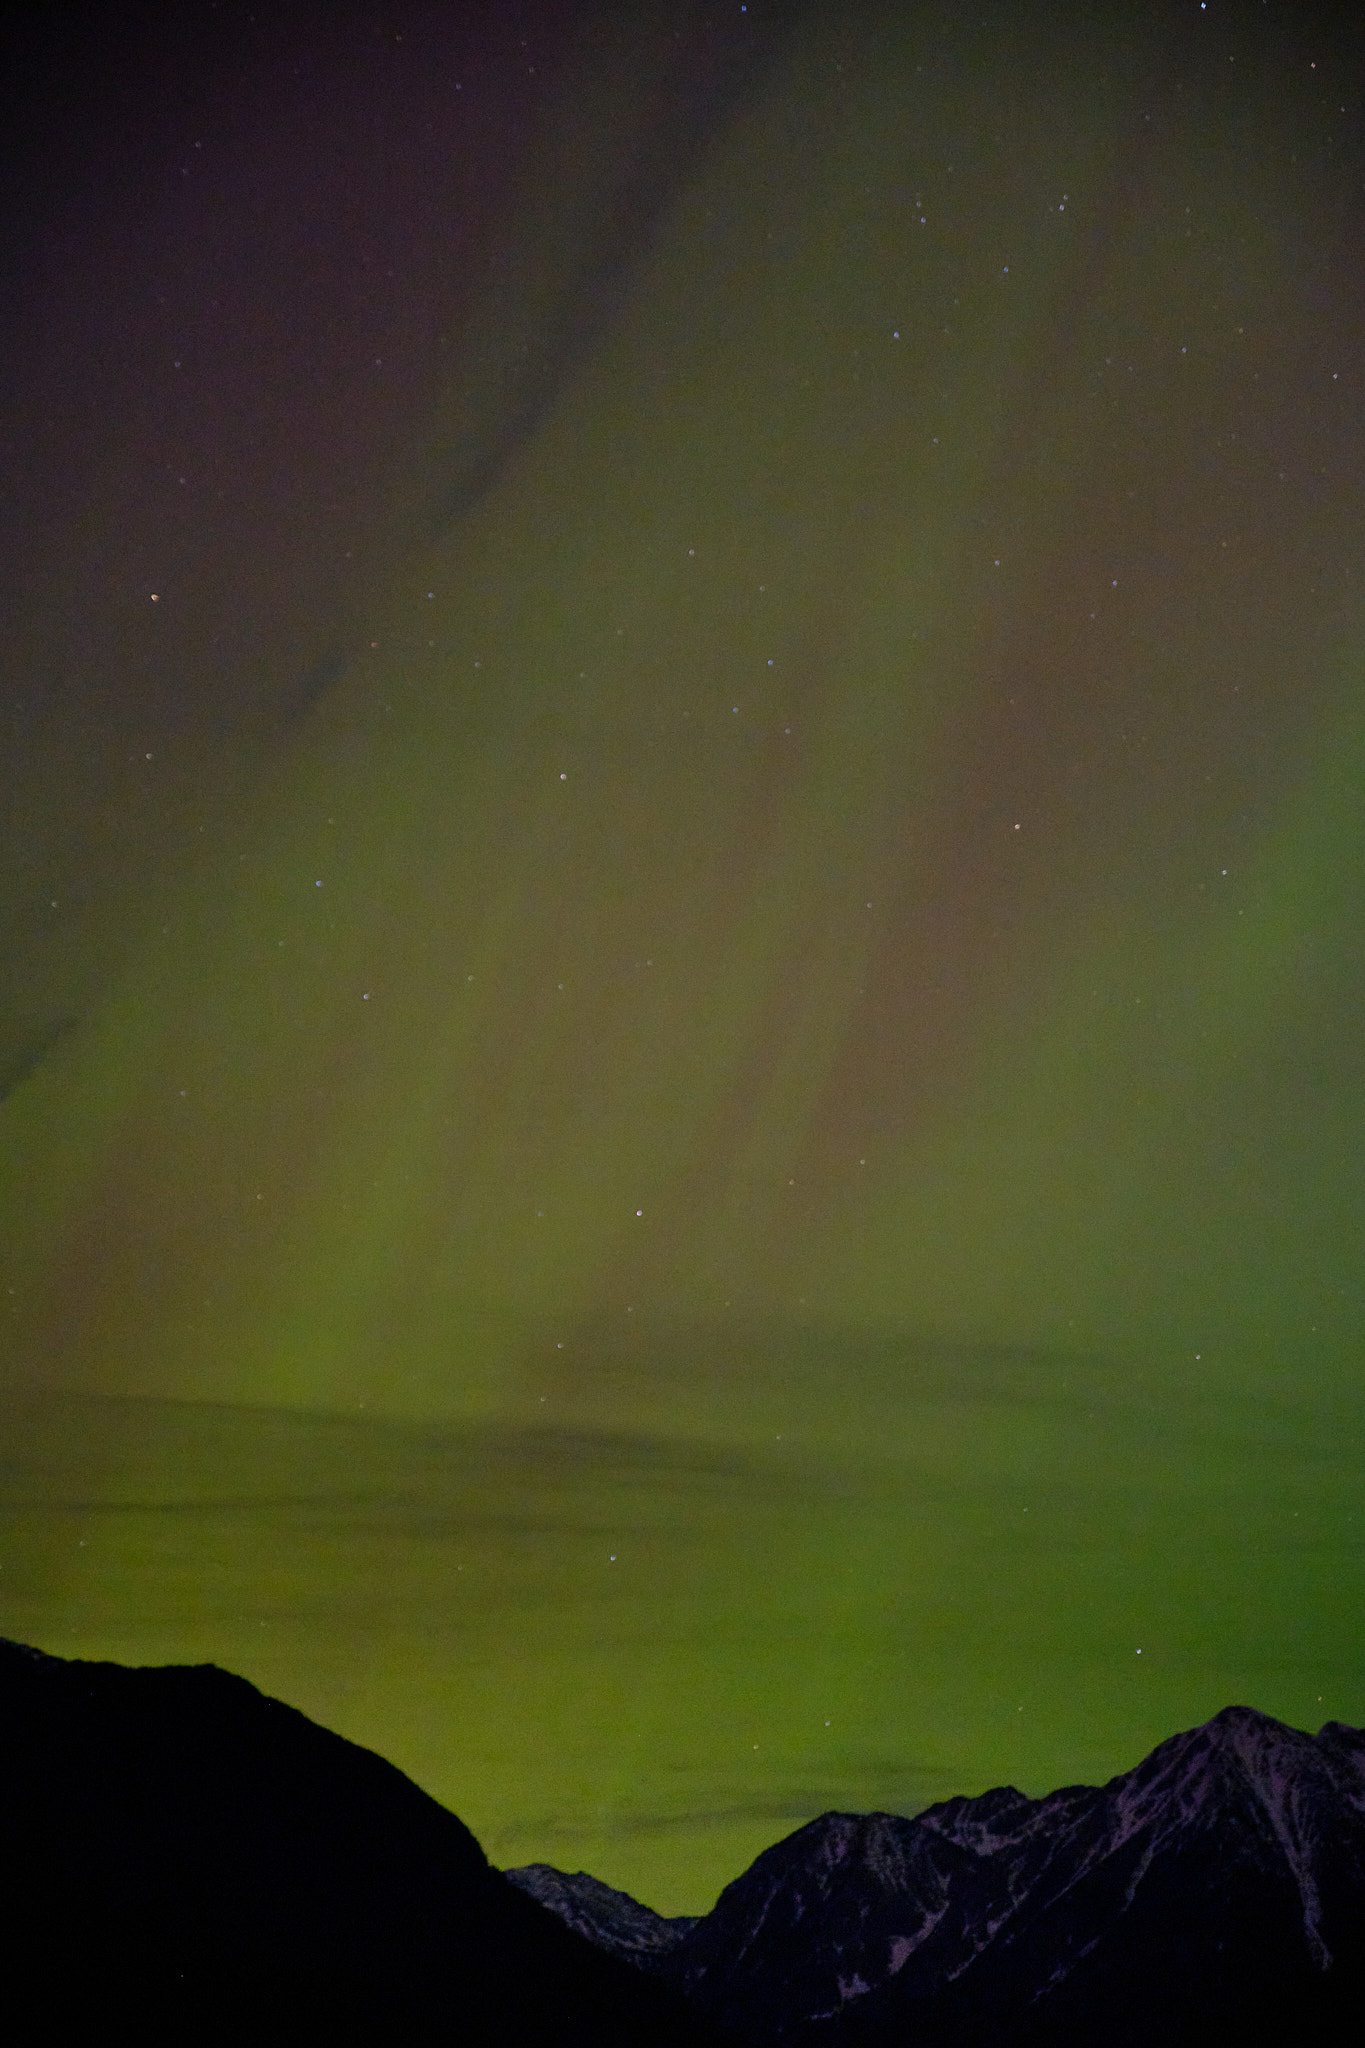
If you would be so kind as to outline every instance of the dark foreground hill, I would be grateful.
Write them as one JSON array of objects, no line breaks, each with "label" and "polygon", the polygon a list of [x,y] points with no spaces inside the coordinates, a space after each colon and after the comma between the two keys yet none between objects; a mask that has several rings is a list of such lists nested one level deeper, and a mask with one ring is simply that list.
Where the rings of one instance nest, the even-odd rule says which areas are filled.
[{"label": "dark foreground hill", "polygon": [[699,1922],[663,1922],[594,1880],[532,1865],[512,1877],[603,1947],[643,1963],[753,2048],[1083,2048],[1220,2048],[1266,2041],[1292,2048],[1358,2048],[1365,2039],[1365,1733],[1330,1722],[1313,1738],[1245,1707],[1229,1707],[1204,1726],[1165,1741],[1141,1764],[1102,1787],[1071,1787],[1034,1801],[1009,1788],[938,1804],[917,1817],[825,1814],[762,1854]]},{"label": "dark foreground hill", "polygon": [[764,1852],[701,1919],[666,1920],[597,1880],[537,1865],[505,1876],[491,1869],[470,1831],[390,1765],[212,1666],[147,1669],[65,1661],[0,1640],[0,2015],[13,2041],[132,2038],[147,2042],[439,2042],[469,2048],[697,2048],[722,2041],[769,2048],[1215,2048],[1270,2040],[1294,2048],[1357,2048],[1365,2038],[1365,1733],[1330,1722],[1314,1738],[1241,1706],[1160,1745],[1143,1763],[1101,1787],[1071,1787],[1034,1801],[1009,1788],[945,1802],[916,1817],[826,1814]]},{"label": "dark foreground hill", "polygon": [[214,1666],[141,1669],[62,1660],[0,1641],[0,2027],[10,2041],[428,2043],[461,2047],[698,2048],[713,2037],[673,1989],[602,1953],[492,1869],[469,1830],[392,1766]]}]

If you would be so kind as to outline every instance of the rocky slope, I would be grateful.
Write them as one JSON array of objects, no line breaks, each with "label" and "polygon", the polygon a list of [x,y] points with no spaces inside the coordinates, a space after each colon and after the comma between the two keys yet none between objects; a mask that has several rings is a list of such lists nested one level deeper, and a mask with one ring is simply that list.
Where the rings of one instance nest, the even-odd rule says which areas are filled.
[{"label": "rocky slope", "polygon": [[695,1916],[664,1917],[586,1872],[565,1873],[549,1865],[538,1863],[508,1870],[505,1875],[520,1888],[555,1913],[567,1925],[613,1955],[640,1968],[656,1969],[665,1957],[699,1922]]},{"label": "rocky slope", "polygon": [[6,2027],[16,2041],[129,2033],[146,2042],[458,2040],[462,2047],[699,2048],[725,2040],[751,2048],[1155,2048],[1272,2040],[1303,2048],[1355,2048],[1365,2037],[1365,1732],[1331,1722],[1313,1737],[1245,1707],[1230,1707],[1101,1787],[1070,1787],[1033,1801],[1010,1787],[942,1803],[917,1816],[825,1814],[765,1851],[701,1919],[666,1920],[595,1878],[536,1865],[505,1875],[491,1869],[470,1831],[391,1766],[213,1666],[146,1669],[67,1661],[0,1640],[0,1931]]},{"label": "rocky slope", "polygon": [[[1314,1738],[1245,1707],[1229,1707],[1203,1727],[1170,1738],[1134,1769],[1098,1788],[1071,1787],[1034,1801],[1009,1788],[945,1802],[916,1817],[826,1814],[763,1853],[693,1928],[632,1929],[638,1955],[745,2043],[975,2048],[975,2044],[1169,2044],[1271,2038],[1302,2044],[1365,2040],[1365,1733],[1331,1722]],[[623,1954],[620,1938],[580,1910],[573,1924]],[[542,1878],[538,1896],[565,1912]]]}]

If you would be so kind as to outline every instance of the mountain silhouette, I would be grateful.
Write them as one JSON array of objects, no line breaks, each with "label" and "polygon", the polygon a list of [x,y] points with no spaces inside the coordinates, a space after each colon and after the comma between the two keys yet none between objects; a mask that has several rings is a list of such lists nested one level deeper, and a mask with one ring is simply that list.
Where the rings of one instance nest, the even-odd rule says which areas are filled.
[{"label": "mountain silhouette", "polygon": [[638,1904],[614,1923],[608,1888],[537,1865],[509,1874],[527,1890],[613,1953],[635,1955],[751,2048],[857,2044],[857,2048],[1044,2048],[1132,2048],[1263,2040],[1307,2045],[1365,2041],[1365,1733],[1330,1721],[1315,1738],[1246,1707],[1230,1706],[1204,1726],[1168,1739],[1135,1768],[1100,1787],[1070,1787],[1033,1801],[1010,1787],[942,1802],[914,1818],[826,1813],[764,1852],[701,1920],[643,1925]]},{"label": "mountain silhouette", "polygon": [[17,2042],[123,2038],[139,2042],[436,2042],[479,2048],[572,2044],[574,2048],[700,2048],[714,2037],[674,1990],[600,1952],[492,1869],[469,1829],[387,1762],[214,1666],[146,1668],[64,1660],[0,1640],[0,1826],[4,1845],[0,1994],[6,2037]]},{"label": "mountain silhouette", "polygon": [[214,1666],[145,1668],[68,1660],[0,1640],[0,1811],[3,1815],[3,2013],[14,2040],[101,2038],[119,2030],[145,2042],[451,2041],[461,2048],[822,2048],[1210,2048],[1269,2040],[1302,2048],[1355,2048],[1365,2037],[1365,1732],[1331,1721],[1314,1737],[1241,1705],[1161,1744],[1141,1763],[1100,1787],[1072,1786],[1034,1800],[1009,1787],[939,1803],[917,1816],[823,1814],[762,1853],[703,1917],[667,1919],[593,1877],[538,1864],[499,1874],[467,1828],[390,1764]]}]

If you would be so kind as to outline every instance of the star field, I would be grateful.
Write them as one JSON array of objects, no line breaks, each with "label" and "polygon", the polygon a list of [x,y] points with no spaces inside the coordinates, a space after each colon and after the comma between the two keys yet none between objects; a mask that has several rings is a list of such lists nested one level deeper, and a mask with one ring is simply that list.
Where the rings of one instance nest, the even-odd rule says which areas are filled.
[{"label": "star field", "polygon": [[947,1792],[1103,1777],[1235,1699],[1303,1725],[1361,1720],[1362,1001],[1361,51],[1325,9],[909,10],[528,9],[516,24],[399,5],[344,22],[290,6],[273,34],[191,9],[168,40],[149,9],[94,11],[78,51],[24,45],[30,98],[81,120],[22,126],[3,173],[13,239],[7,443],[19,485],[0,531],[11,610],[0,1067],[0,1630],[63,1654],[223,1662],[411,1770],[505,1862],[578,1863],[667,1911],[691,1911],[787,1825],[828,1807],[909,1809]]}]

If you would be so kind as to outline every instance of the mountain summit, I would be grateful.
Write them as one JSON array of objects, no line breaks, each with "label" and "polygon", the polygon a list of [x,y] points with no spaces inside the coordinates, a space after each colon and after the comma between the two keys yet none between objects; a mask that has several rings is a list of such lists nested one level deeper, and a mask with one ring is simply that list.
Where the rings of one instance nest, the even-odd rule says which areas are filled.
[{"label": "mountain summit", "polygon": [[1101,1787],[1067,1787],[1036,1801],[1009,1787],[943,1802],[916,1816],[824,1814],[764,1852],[701,1919],[667,1920],[595,1878],[539,1866],[496,1872],[467,1828],[392,1766],[215,1666],[147,1668],[68,1661],[0,1640],[0,1933],[6,2025],[16,2042],[125,2033],[147,2043],[457,2041],[466,2048],[927,2048],[1199,2048],[1266,2039],[1293,2048],[1356,2048],[1365,2037],[1365,1733],[1332,1721],[1313,1737],[1245,1707],[1230,1707]]},{"label": "mountain summit", "polygon": [[[1165,1741],[1135,1768],[1100,1787],[1069,1787],[1033,1801],[1011,1787],[939,1803],[912,1820],[885,1814],[821,1816],[762,1854],[695,1925],[662,1922],[651,1945],[635,1921],[629,1945],[734,2036],[750,2044],[981,2048],[1007,2039],[1013,2048],[1225,2042],[1259,2038],[1306,2044],[1365,2039],[1365,1733],[1333,1722],[1311,1737],[1247,1707],[1230,1706],[1205,1725]],[[550,1874],[542,1865],[510,1876],[619,1955],[628,1945],[590,1924],[612,1895],[578,1891],[572,1916]]]}]

